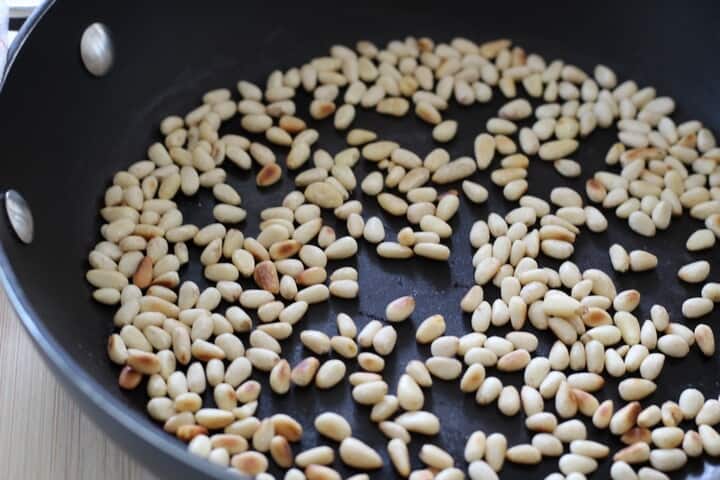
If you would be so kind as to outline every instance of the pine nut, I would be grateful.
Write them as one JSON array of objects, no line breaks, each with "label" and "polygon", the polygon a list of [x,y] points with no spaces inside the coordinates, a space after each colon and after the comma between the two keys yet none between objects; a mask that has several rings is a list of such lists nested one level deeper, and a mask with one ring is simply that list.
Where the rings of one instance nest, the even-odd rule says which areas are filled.
[{"label": "pine nut", "polygon": [[334,452],[330,447],[324,446],[320,446],[305,450],[296,455],[295,460],[296,465],[302,468],[312,465],[324,465],[331,464],[334,460]]},{"label": "pine nut", "polygon": [[651,380],[636,378],[631,378],[623,380],[620,384],[618,388],[620,396],[626,401],[639,400],[651,394],[655,391],[656,387],[655,383]]},{"label": "pine nut", "polygon": [[351,427],[343,417],[337,414],[331,412],[327,412],[317,416],[314,423],[316,429],[323,435],[336,441],[340,442],[351,435]]},{"label": "pine nut", "polygon": [[397,331],[391,326],[384,326],[373,336],[372,343],[373,347],[379,355],[389,355],[394,348],[397,340]]},{"label": "pine nut", "polygon": [[389,441],[387,447],[388,454],[395,469],[401,476],[406,477],[410,474],[410,466],[409,453],[405,442],[398,438],[394,438]]},{"label": "pine nut", "polygon": [[720,405],[717,400],[713,399],[709,399],[704,403],[702,407],[697,414],[695,418],[695,422],[699,425],[713,425],[720,422]]},{"label": "pine nut", "polygon": [[644,271],[648,270],[653,269],[657,266],[658,261],[656,256],[648,252],[641,250],[634,250],[629,253],[630,261],[630,267],[632,271]]},{"label": "pine nut", "polygon": [[425,363],[428,370],[435,376],[444,380],[452,380],[458,378],[462,370],[462,364],[456,359],[444,357],[430,357]]},{"label": "pine nut", "polygon": [[538,152],[540,159],[552,161],[560,159],[574,153],[578,146],[578,141],[571,139],[565,139],[561,140],[558,140],[547,142],[541,145]]},{"label": "pine nut", "polygon": [[378,380],[379,381],[374,381],[362,383],[353,388],[353,399],[358,403],[362,405],[374,405],[380,402],[384,398],[388,388],[385,382]]},{"label": "pine nut", "polygon": [[387,305],[385,311],[385,316],[388,321],[395,322],[400,322],[406,320],[411,315],[415,308],[415,299],[411,296],[406,296],[404,297],[400,297],[394,300]]},{"label": "pine nut", "polygon": [[701,294],[703,298],[706,298],[716,303],[720,301],[720,283],[711,282],[705,284],[702,289],[702,293]]},{"label": "pine nut", "polygon": [[487,377],[478,390],[476,396],[476,401],[481,405],[486,405],[491,403],[496,400],[499,396],[503,387],[501,382],[495,377]]},{"label": "pine nut", "polygon": [[401,198],[394,195],[390,193],[380,193],[377,197],[379,205],[386,211],[392,215],[396,216],[400,216],[405,215],[408,209],[408,204]]},{"label": "pine nut", "polygon": [[559,466],[561,472],[567,475],[573,472],[583,474],[583,475],[591,473],[597,469],[597,461],[589,457],[572,453],[566,454],[560,457]]},{"label": "pine nut", "polygon": [[424,411],[417,411],[415,412],[407,412],[400,415],[395,419],[395,422],[406,429],[410,432],[423,434],[426,435],[436,435],[439,431],[440,426],[438,418],[432,413]]},{"label": "pine nut", "polygon": [[715,344],[714,335],[711,328],[704,324],[700,324],[696,326],[694,333],[694,338],[696,343],[704,355],[708,356],[712,356],[715,351]]},{"label": "pine nut", "polygon": [[507,416],[513,416],[518,413],[521,407],[520,397],[517,389],[513,386],[504,386],[502,389],[498,398],[498,407],[501,412],[502,413]]},{"label": "pine nut", "polygon": [[476,162],[468,157],[461,157],[439,167],[432,175],[432,181],[439,184],[445,184],[454,182],[465,178],[473,174],[477,168]]},{"label": "pine nut", "polygon": [[481,460],[477,460],[472,462],[471,462],[468,468],[468,473],[469,477],[473,480],[496,480],[499,478],[494,470],[485,462]]},{"label": "pine nut", "polygon": [[328,360],[320,366],[315,377],[315,384],[318,388],[325,389],[331,388],[339,383],[345,375],[346,369],[345,364],[339,360]]},{"label": "pine nut", "polygon": [[692,430],[688,430],[685,434],[683,439],[682,446],[684,452],[690,457],[697,457],[703,454],[703,444],[702,439],[698,432]]},{"label": "pine nut", "polygon": [[500,371],[509,372],[521,370],[526,367],[530,360],[530,354],[525,350],[519,349],[521,350],[515,350],[500,357],[498,361],[497,367]]},{"label": "pine nut", "polygon": [[507,441],[505,436],[499,433],[493,433],[487,437],[485,451],[485,460],[490,468],[495,472],[499,472],[502,468],[506,454],[507,448]]},{"label": "pine nut", "polygon": [[311,464],[306,467],[304,472],[304,478],[307,478],[309,480],[340,480],[341,478],[340,474],[332,468],[322,465]]},{"label": "pine nut", "polygon": [[674,334],[666,334],[658,339],[658,349],[663,353],[674,358],[681,358],[687,355],[689,351],[689,347],[686,341],[681,336]]},{"label": "pine nut", "polygon": [[520,444],[507,449],[506,456],[509,461],[514,463],[526,465],[532,465],[540,463],[542,456],[541,452],[533,446],[528,444]]},{"label": "pine nut", "polygon": [[540,433],[532,436],[532,446],[536,448],[543,456],[559,457],[563,451],[563,445],[556,437],[548,433]]},{"label": "pine nut", "polygon": [[377,452],[367,444],[353,437],[348,437],[341,441],[339,449],[339,454],[342,461],[347,465],[354,468],[365,470],[375,469],[379,468],[383,465],[383,461]]},{"label": "pine nut", "polygon": [[650,462],[653,467],[663,472],[676,470],[683,467],[687,460],[687,456],[683,450],[674,448],[668,449],[657,449],[650,452]]},{"label": "pine nut", "polygon": [[[385,395],[380,401],[373,405],[370,417],[373,422],[389,423],[385,421],[395,413],[399,407],[397,397],[390,395]],[[409,439],[409,434],[403,428],[394,424],[391,426],[388,425],[386,434],[387,436],[388,432],[393,433],[393,435],[388,435],[392,438],[400,437]]]},{"label": "pine nut", "polygon": [[710,271],[710,264],[706,261],[698,261],[683,266],[678,271],[678,277],[682,280],[689,283],[700,283],[706,279]]}]

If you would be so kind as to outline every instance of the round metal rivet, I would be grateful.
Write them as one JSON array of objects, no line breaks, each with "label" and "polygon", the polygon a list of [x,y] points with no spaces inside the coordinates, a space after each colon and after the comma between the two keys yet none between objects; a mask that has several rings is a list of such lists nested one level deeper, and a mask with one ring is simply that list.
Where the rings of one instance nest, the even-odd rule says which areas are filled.
[{"label": "round metal rivet", "polygon": [[8,218],[13,229],[22,242],[27,244],[32,243],[34,231],[34,224],[32,215],[29,206],[22,196],[16,190],[8,190],[5,194],[5,207]]},{"label": "round metal rivet", "polygon": [[87,70],[92,74],[96,76],[104,76],[110,69],[113,62],[114,55],[112,42],[108,28],[103,23],[92,23],[83,33],[80,44],[81,58]]}]

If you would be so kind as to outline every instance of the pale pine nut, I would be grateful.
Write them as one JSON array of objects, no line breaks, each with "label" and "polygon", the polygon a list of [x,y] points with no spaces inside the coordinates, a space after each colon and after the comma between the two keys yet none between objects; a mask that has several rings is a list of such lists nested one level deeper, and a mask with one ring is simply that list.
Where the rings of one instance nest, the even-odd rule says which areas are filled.
[{"label": "pale pine nut", "polygon": [[702,353],[707,356],[713,356],[715,349],[715,344],[714,335],[711,328],[705,324],[700,324],[695,327],[694,335],[695,341]]},{"label": "pale pine nut", "polygon": [[451,380],[459,377],[462,370],[462,364],[456,359],[444,357],[431,357],[425,362],[428,369],[434,376],[446,380]]},{"label": "pale pine nut", "polygon": [[394,348],[397,340],[397,331],[390,325],[383,327],[374,335],[372,342],[373,347],[379,355],[389,355]]},{"label": "pale pine nut", "polygon": [[682,280],[689,283],[701,283],[706,279],[710,272],[710,264],[706,261],[698,261],[683,266],[678,271],[678,277]]},{"label": "pale pine nut", "polygon": [[504,435],[497,433],[493,433],[487,437],[485,449],[485,460],[487,464],[493,471],[498,472],[501,470],[505,459],[507,448],[507,441]]},{"label": "pale pine nut", "polygon": [[620,383],[618,388],[621,398],[627,401],[638,400],[642,399],[651,394],[655,391],[656,387],[655,383],[651,380],[636,378],[630,378],[624,380]]},{"label": "pale pine nut", "polygon": [[626,272],[630,267],[630,258],[626,250],[619,244],[615,244],[610,247],[610,257],[612,265],[615,270],[619,272]]},{"label": "pale pine nut", "polygon": [[656,449],[650,452],[650,464],[655,468],[663,472],[676,470],[684,466],[687,460],[687,456],[683,450],[674,448],[666,449]]},{"label": "pale pine nut", "polygon": [[410,432],[418,433],[428,435],[434,435],[438,433],[440,427],[439,420],[434,414],[424,411],[417,411],[415,412],[407,412],[400,415],[395,419],[396,423],[405,428]]},{"label": "pale pine nut", "polygon": [[463,179],[474,173],[477,167],[475,161],[474,161],[468,157],[461,157],[438,168],[432,175],[432,181],[439,184],[444,184]]},{"label": "pale pine nut", "polygon": [[630,261],[630,267],[632,271],[644,271],[654,269],[657,265],[658,261],[656,256],[648,252],[641,250],[634,250],[629,253]]},{"label": "pale pine nut", "polygon": [[411,315],[415,308],[415,299],[411,296],[404,296],[406,297],[401,297],[394,300],[387,305],[385,311],[386,320],[393,322],[399,322],[407,319]]},{"label": "pale pine nut", "polygon": [[498,398],[498,407],[503,415],[512,416],[518,413],[521,407],[520,398],[518,391],[514,386],[504,386],[502,389]]},{"label": "pale pine nut", "polygon": [[711,282],[705,284],[702,289],[702,297],[710,300],[716,303],[720,300],[720,283]]},{"label": "pale pine nut", "polygon": [[432,133],[433,139],[438,142],[442,143],[446,143],[450,141],[454,138],[457,131],[458,125],[456,121],[450,120],[446,120],[434,126]]},{"label": "pale pine nut", "polygon": [[511,462],[526,465],[531,465],[538,464],[542,458],[541,452],[533,446],[528,444],[521,444],[509,448],[506,453],[507,459]]},{"label": "pale pine nut", "polygon": [[571,454],[566,454],[560,457],[559,464],[560,471],[566,475],[574,472],[582,474],[588,474],[596,470],[598,465],[596,460],[586,456],[570,453]]},{"label": "pale pine nut", "polygon": [[339,383],[345,375],[346,369],[345,364],[339,360],[328,360],[320,366],[315,377],[315,384],[318,388],[325,389],[331,388]]},{"label": "pale pine nut", "polygon": [[332,463],[334,459],[334,452],[330,447],[324,446],[319,446],[301,452],[295,456],[295,463],[300,467],[306,467],[309,465],[324,465]]},{"label": "pale pine nut", "polygon": [[558,140],[547,142],[541,145],[538,153],[541,159],[553,161],[566,157],[574,152],[578,147],[578,141],[571,139],[566,139],[562,140]]},{"label": "pale pine nut", "polygon": [[317,416],[314,423],[316,429],[323,435],[336,441],[340,442],[351,435],[351,427],[343,417],[337,414],[331,412],[327,412]]},{"label": "pale pine nut", "polygon": [[406,443],[398,438],[393,438],[388,443],[387,448],[388,454],[395,469],[399,474],[406,477],[410,474],[410,462],[409,455]]},{"label": "pale pine nut", "polygon": [[706,298],[700,297],[696,297],[694,298],[690,298],[684,301],[682,307],[683,316],[690,318],[698,318],[706,315],[713,311],[714,305],[712,301]]}]

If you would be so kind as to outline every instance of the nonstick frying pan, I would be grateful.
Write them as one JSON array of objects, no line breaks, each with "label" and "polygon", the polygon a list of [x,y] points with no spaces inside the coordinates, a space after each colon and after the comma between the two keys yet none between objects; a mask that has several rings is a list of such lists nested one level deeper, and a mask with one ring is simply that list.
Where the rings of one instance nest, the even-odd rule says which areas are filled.
[{"label": "nonstick frying pan", "polygon": [[[676,120],[698,119],[711,128],[720,126],[717,53],[720,7],[713,2],[539,2],[373,2],[362,5],[333,2],[201,2],[179,1],[127,2],[58,1],[45,4],[26,23],[12,48],[0,98],[0,143],[2,154],[2,188],[18,190],[29,203],[35,222],[34,240],[27,246],[18,240],[4,215],[0,220],[0,263],[4,285],[21,320],[51,368],[92,418],[118,442],[160,477],[205,478],[227,475],[220,469],[187,454],[184,445],[161,430],[144,413],[144,386],[131,394],[117,388],[117,367],[106,358],[105,339],[112,330],[112,310],[92,302],[84,276],[87,253],[98,239],[99,209],[103,192],[115,172],[144,157],[147,146],[159,137],[157,126],[165,115],[188,112],[208,89],[233,86],[239,78],[262,82],[271,69],[297,66],[336,43],[350,45],[362,38],[381,44],[410,34],[445,41],[460,35],[480,42],[504,36],[548,59],[561,58],[590,71],[597,62],[612,66],[621,79],[633,79],[677,100]],[[360,300],[334,301],[311,308],[304,325],[333,333],[335,313],[345,310],[361,325],[383,315],[384,304],[399,295],[414,294],[419,303],[411,322],[399,325],[399,348],[388,359],[386,377],[393,386],[408,359],[430,355],[411,339],[418,321],[435,312],[446,315],[449,335],[470,332],[469,317],[460,313],[459,300],[472,283],[471,250],[467,237],[473,220],[514,208],[490,182],[488,170],[475,175],[491,191],[488,203],[478,207],[464,202],[453,224],[452,257],[447,265],[419,259],[399,262],[381,261],[366,243],[353,263],[360,272]],[[672,319],[693,326],[698,322],[683,320],[678,309],[685,297],[698,294],[699,287],[680,284],[675,275],[680,265],[701,257],[718,266],[718,252],[691,254],[683,247],[688,235],[702,224],[684,217],[651,240],[632,234],[625,223],[606,211],[611,227],[603,234],[582,233],[573,259],[583,268],[594,266],[612,272],[606,249],[613,242],[658,253],[660,262],[656,271],[612,276],[620,289],[636,288],[644,294],[638,316],[648,318],[650,306],[658,301],[669,309]],[[434,442],[449,450],[463,469],[462,452],[466,437],[476,429],[505,432],[511,445],[530,440],[522,416],[502,417],[495,407],[478,407],[472,395],[461,394],[455,382],[437,381],[425,398],[444,425],[438,438],[414,438],[410,451],[416,454],[421,443]],[[385,454],[386,440],[368,420],[369,409],[353,405],[348,384],[325,392],[295,389],[285,397],[270,395],[265,375],[256,377],[266,386],[258,414],[260,418],[282,410],[301,421],[307,432],[295,451],[327,442],[315,433],[311,421],[322,410],[338,411],[352,422],[354,434]],[[683,361],[667,360],[657,391],[643,403],[676,400],[681,390],[694,385],[711,398],[720,394],[717,357],[705,359],[695,350]],[[603,165],[604,154],[616,135],[612,130],[595,131],[574,157],[584,165],[581,179],[564,180],[549,165],[531,161],[529,193],[546,197],[551,187],[566,184],[582,191],[585,179]],[[434,146],[428,128],[412,115],[398,121],[363,111],[355,122],[424,155]],[[107,77],[91,77],[80,62],[79,43],[83,30],[96,20],[109,26],[115,49],[115,62]],[[287,174],[281,184],[259,194],[249,173],[231,169],[229,181],[241,191],[249,216],[245,233],[256,234],[258,210],[280,201],[293,185]],[[461,123],[458,136],[448,147],[453,157],[472,153],[472,141],[501,103],[498,93],[491,105],[451,108],[448,115]],[[205,194],[178,202],[188,220],[200,225],[211,222],[212,196]],[[541,477],[558,469],[555,460],[545,460],[539,467],[525,468],[506,463],[503,478]],[[718,478],[720,469],[706,458],[691,461],[676,477]],[[344,145],[327,120],[320,125],[320,145],[334,153]],[[379,211],[373,198],[364,199],[366,215],[379,214],[392,233],[402,225]],[[303,355],[296,332],[284,345],[291,364]],[[181,272],[183,278],[201,281],[197,250],[190,252],[195,263]],[[590,437],[618,448],[620,442],[588,424]],[[617,380],[609,380],[599,398],[616,398]],[[520,385],[520,375],[499,376],[505,383]],[[374,477],[387,479],[392,472],[386,457],[386,467]],[[596,477],[607,477],[610,463],[606,459]],[[543,332],[541,352],[547,352],[551,338]],[[718,333],[715,312],[704,319]],[[239,130],[238,119],[229,122],[228,131]],[[485,297],[496,298],[497,291],[488,287]],[[345,475],[352,472],[335,463]],[[412,467],[421,468],[416,456]]]}]

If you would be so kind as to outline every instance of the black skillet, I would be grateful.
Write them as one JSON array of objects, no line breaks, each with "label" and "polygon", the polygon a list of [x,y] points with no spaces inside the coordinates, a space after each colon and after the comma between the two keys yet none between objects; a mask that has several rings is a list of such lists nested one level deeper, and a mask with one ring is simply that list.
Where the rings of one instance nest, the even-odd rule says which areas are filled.
[{"label": "black skillet", "polygon": [[[561,58],[590,71],[598,61],[613,67],[621,79],[631,78],[677,100],[676,120],[698,119],[711,128],[720,125],[717,84],[720,8],[715,2],[543,2],[520,4],[513,2],[391,2],[384,4],[217,2],[178,1],[124,2],[57,1],[46,4],[28,20],[10,52],[10,67],[0,95],[0,143],[2,150],[2,188],[19,190],[28,202],[35,220],[35,237],[30,245],[20,244],[3,214],[0,227],[2,281],[19,317],[53,371],[91,417],[119,443],[162,478],[205,478],[223,475],[221,470],[187,454],[184,446],[151,422],[144,412],[144,385],[134,394],[117,388],[117,367],[106,358],[105,339],[112,330],[112,310],[93,303],[84,275],[87,253],[98,239],[98,207],[114,172],[144,157],[147,146],[158,138],[158,123],[166,115],[187,112],[209,88],[232,87],[239,78],[262,82],[271,69],[297,66],[311,57],[325,54],[332,44],[369,39],[379,44],[411,34],[446,41],[459,34],[479,42],[505,36],[548,59]],[[469,318],[459,312],[458,301],[472,283],[468,232],[473,220],[512,208],[483,171],[474,177],[490,188],[491,199],[481,207],[464,202],[452,224],[456,231],[449,265],[429,261],[381,262],[367,243],[354,263],[360,271],[361,297],[358,301],[337,301],[312,308],[303,325],[334,333],[334,317],[339,310],[351,314],[360,325],[382,316],[385,303],[398,295],[413,293],[419,305],[411,321],[399,326],[400,345],[389,359],[386,374],[393,384],[407,360],[429,355],[412,340],[413,327],[431,313],[444,313],[452,335],[470,331]],[[581,234],[574,259],[581,266],[611,270],[606,248],[613,242],[658,253],[661,263],[653,273],[613,275],[620,289],[637,288],[644,294],[638,315],[647,318],[650,305],[659,301],[669,308],[673,319],[694,326],[680,317],[679,308],[684,297],[698,294],[699,287],[682,285],[676,279],[677,266],[704,257],[717,267],[718,253],[688,254],[684,241],[701,223],[684,217],[652,240],[633,235],[624,223],[607,211],[611,226],[606,234]],[[530,440],[521,415],[504,419],[494,407],[477,407],[472,395],[462,395],[455,382],[435,381],[426,405],[440,416],[443,428],[437,439],[417,436],[410,449],[415,455],[421,443],[434,442],[449,450],[463,469],[462,451],[467,435],[477,429],[505,432],[511,445]],[[347,384],[325,392],[296,389],[283,398],[264,393],[258,414],[260,418],[282,410],[300,419],[307,432],[295,451],[326,442],[312,429],[312,418],[322,410],[336,410],[353,422],[354,434],[384,453],[386,440],[368,420],[369,408],[354,406]],[[645,403],[675,399],[686,386],[698,386],[709,398],[720,394],[717,358],[705,359],[695,350],[684,361],[667,361],[658,390]],[[614,140],[614,131],[594,132],[574,157],[583,164],[583,178],[567,182],[546,164],[534,161],[530,169],[530,193],[545,196],[553,186],[567,184],[581,190],[584,180],[602,165],[605,151]],[[84,28],[98,20],[111,28],[116,62],[107,77],[94,78],[82,67],[78,45]],[[412,116],[398,121],[363,111],[354,125],[368,127],[422,154],[434,147],[428,127]],[[449,109],[448,116],[460,121],[459,135],[448,147],[453,156],[470,154],[473,139],[501,103],[498,93],[491,105]],[[230,182],[241,190],[250,214],[245,233],[256,233],[258,210],[281,199],[292,188],[290,180],[258,194],[250,174],[229,168]],[[178,202],[189,220],[202,225],[211,221],[212,198],[205,194]],[[503,478],[541,478],[558,468],[554,459],[530,469],[505,464]],[[675,477],[718,478],[720,470],[704,458],[692,461]],[[321,145],[334,153],[344,145],[327,120],[320,125]],[[378,212],[374,199],[365,199],[366,214],[380,214],[393,234],[401,224]],[[303,354],[295,335],[284,344],[292,363]],[[617,448],[619,441],[589,426],[590,435]],[[615,398],[617,380],[610,380],[600,398]],[[182,272],[183,278],[200,279],[198,267],[193,265]],[[607,477],[610,461],[604,461],[596,477]],[[392,467],[386,466],[375,478],[389,478]],[[549,335],[542,334],[542,353],[549,348]],[[503,381],[518,385],[520,377],[502,376]],[[239,131],[238,119],[232,120],[226,131]],[[496,298],[497,291],[487,288],[486,297]],[[713,325],[717,312],[702,320]],[[422,468],[414,456],[413,468]]]}]

